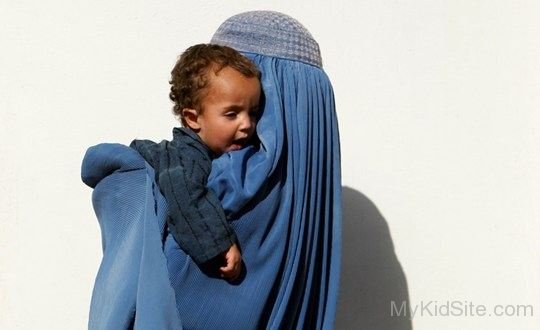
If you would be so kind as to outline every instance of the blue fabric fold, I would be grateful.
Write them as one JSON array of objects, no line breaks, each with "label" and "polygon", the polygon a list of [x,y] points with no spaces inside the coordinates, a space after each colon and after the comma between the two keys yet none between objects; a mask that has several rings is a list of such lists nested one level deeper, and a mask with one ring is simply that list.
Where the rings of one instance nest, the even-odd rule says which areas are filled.
[{"label": "blue fabric fold", "polygon": [[97,329],[123,329],[133,324],[139,329],[211,329],[222,328],[245,329],[329,329],[333,327],[338,294],[341,245],[341,187],[339,137],[332,88],[323,70],[300,62],[246,53],[262,71],[262,88],[264,93],[263,112],[257,127],[260,148],[250,147],[223,155],[214,161],[208,185],[218,196],[226,212],[232,216],[231,224],[237,235],[243,258],[245,272],[239,282],[231,283],[210,275],[200,268],[180,249],[171,235],[164,231],[167,206],[155,185],[153,169],[142,161],[134,161],[131,154],[111,173],[108,157],[125,152],[103,144],[90,150],[83,163],[84,182],[97,183],[93,196],[94,206],[102,230],[104,245],[104,257],[95,285],[90,316],[90,327]]}]

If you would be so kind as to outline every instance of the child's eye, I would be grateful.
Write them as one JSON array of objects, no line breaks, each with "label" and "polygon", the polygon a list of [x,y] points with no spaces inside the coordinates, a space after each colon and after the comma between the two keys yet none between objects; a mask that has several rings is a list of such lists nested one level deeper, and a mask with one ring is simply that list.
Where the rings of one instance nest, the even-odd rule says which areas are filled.
[{"label": "child's eye", "polygon": [[229,118],[236,118],[237,114],[236,112],[228,112],[224,114],[226,115],[225,116]]}]

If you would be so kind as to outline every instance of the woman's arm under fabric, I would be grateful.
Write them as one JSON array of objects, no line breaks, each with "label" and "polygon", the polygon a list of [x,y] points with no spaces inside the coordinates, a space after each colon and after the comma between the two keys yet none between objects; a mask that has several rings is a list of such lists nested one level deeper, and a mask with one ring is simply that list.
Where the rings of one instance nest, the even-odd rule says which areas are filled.
[{"label": "woman's arm under fabric", "polygon": [[92,296],[89,319],[89,329],[127,329],[131,327],[169,329],[178,329],[182,328],[167,270],[167,262],[162,250],[162,239],[165,227],[166,203],[155,187],[153,171],[136,151],[126,146],[118,144],[102,144],[93,147],[88,150],[83,161],[82,171],[83,181],[95,188],[92,196],[93,204],[101,229],[102,236],[103,258],[96,278]]}]

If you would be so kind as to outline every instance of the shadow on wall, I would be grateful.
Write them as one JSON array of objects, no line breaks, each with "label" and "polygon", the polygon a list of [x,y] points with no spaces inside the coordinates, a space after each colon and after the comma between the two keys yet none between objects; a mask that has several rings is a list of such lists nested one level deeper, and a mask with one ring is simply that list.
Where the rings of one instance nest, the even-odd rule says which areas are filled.
[{"label": "shadow on wall", "polygon": [[[396,316],[404,301],[410,307],[407,284],[405,275],[395,253],[387,222],[383,217],[373,202],[360,192],[347,187],[343,187],[343,235],[341,281],[335,329],[403,330],[412,329],[412,323],[403,308],[402,316]],[[391,313],[391,301],[395,301],[394,317]]]}]

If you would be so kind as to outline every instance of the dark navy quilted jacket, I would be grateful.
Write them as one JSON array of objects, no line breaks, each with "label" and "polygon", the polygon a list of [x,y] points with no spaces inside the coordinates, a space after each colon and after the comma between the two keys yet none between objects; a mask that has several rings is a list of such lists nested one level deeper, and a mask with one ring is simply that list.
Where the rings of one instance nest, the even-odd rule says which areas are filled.
[{"label": "dark navy quilted jacket", "polygon": [[169,206],[169,215],[167,220],[170,232],[179,245],[196,263],[201,264],[209,261],[228,249],[236,240],[236,236],[227,219],[220,202],[214,192],[206,187],[212,164],[213,153],[206,147],[195,133],[187,128],[173,128],[173,141],[164,140],[158,144],[148,140],[134,140],[130,146],[138,151],[143,157],[155,170],[157,183]]}]

